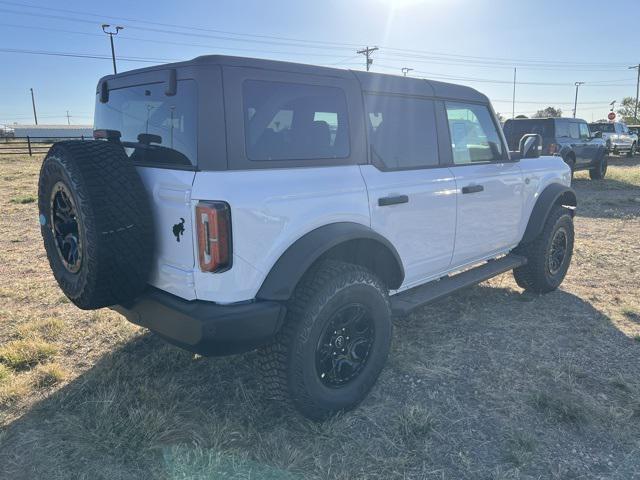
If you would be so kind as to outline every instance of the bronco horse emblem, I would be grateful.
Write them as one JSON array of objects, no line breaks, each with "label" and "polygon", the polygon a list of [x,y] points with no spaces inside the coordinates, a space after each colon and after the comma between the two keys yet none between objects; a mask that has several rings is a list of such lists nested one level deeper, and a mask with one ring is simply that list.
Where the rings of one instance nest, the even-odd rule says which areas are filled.
[{"label": "bronco horse emblem", "polygon": [[185,230],[184,225],[185,221],[184,218],[180,217],[180,222],[174,225],[172,229],[173,233],[176,237],[177,242],[180,242],[180,236],[184,234]]}]

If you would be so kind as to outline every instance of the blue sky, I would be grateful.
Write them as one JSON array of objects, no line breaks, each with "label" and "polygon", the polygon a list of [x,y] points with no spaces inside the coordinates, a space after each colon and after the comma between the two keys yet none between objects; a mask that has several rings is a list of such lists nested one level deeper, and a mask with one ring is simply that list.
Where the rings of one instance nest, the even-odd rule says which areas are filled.
[{"label": "blue sky", "polygon": [[[626,66],[640,63],[640,44],[637,32],[640,21],[640,1],[540,0],[334,0],[204,1],[127,0],[46,2],[42,0],[0,0],[0,123],[32,123],[29,88],[34,87],[40,123],[66,123],[65,111],[69,110],[72,123],[92,123],[95,86],[100,76],[111,73],[111,60],[28,54],[23,51],[110,56],[109,42],[99,27],[101,23],[119,24],[125,27],[116,39],[116,55],[160,63],[214,53],[279,59],[363,70],[364,58],[355,54],[357,47],[377,45],[372,71],[399,74],[402,67],[414,68],[410,75],[462,83],[476,88],[491,97],[496,111],[511,116],[513,67],[517,65],[516,114],[529,114],[548,105],[560,106],[568,117],[572,111],[576,80],[586,82],[580,90],[578,116],[589,121],[605,117],[609,102],[635,95],[635,72]],[[140,61],[118,61],[120,71],[151,65]]]}]

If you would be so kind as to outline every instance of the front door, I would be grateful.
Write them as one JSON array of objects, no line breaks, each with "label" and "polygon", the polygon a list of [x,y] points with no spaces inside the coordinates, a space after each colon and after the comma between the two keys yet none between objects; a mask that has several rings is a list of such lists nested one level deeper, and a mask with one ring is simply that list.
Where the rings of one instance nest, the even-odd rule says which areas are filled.
[{"label": "front door", "polygon": [[505,147],[497,128],[493,116],[486,105],[454,102],[444,102],[450,131],[453,160],[452,170],[456,181],[457,210],[456,233],[452,267],[463,266],[502,252],[514,246],[518,241],[523,204],[523,177],[518,163],[509,161]]}]

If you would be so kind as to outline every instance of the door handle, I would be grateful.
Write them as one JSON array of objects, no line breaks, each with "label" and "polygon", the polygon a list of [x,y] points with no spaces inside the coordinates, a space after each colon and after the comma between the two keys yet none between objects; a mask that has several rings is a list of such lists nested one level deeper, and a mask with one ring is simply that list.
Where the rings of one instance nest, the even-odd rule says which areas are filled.
[{"label": "door handle", "polygon": [[378,199],[378,206],[386,206],[398,204],[408,203],[409,200],[407,195],[399,195],[395,196],[382,197]]},{"label": "door handle", "polygon": [[464,194],[475,193],[480,192],[484,190],[484,187],[481,185],[472,185],[468,186],[462,187],[462,193]]}]

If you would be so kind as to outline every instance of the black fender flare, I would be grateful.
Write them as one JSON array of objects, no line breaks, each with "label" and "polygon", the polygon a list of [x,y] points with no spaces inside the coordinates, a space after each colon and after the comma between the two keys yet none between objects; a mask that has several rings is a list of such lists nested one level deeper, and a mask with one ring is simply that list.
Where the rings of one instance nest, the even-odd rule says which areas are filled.
[{"label": "black fender flare", "polygon": [[404,270],[400,256],[394,246],[384,237],[365,225],[352,222],[340,222],[330,224],[314,229],[298,239],[283,253],[270,270],[255,297],[261,300],[268,300],[285,301],[289,299],[298,283],[306,272],[320,257],[336,247],[352,242],[363,241],[370,245],[376,245],[375,252],[382,255],[366,255],[367,261],[372,262],[374,273],[378,274],[390,289],[397,289],[402,283],[404,279]]},{"label": "black fender flare", "polygon": [[575,192],[572,188],[566,186],[559,183],[552,183],[545,188],[539,196],[534,206],[522,239],[520,243],[525,244],[535,239],[542,231],[546,220],[553,207],[558,204],[564,206],[571,207],[572,213],[577,205],[577,200]]}]

